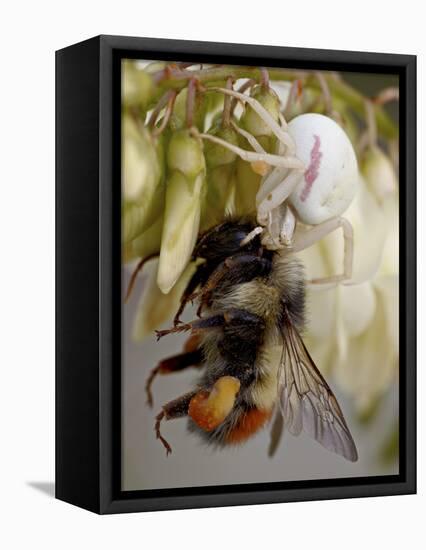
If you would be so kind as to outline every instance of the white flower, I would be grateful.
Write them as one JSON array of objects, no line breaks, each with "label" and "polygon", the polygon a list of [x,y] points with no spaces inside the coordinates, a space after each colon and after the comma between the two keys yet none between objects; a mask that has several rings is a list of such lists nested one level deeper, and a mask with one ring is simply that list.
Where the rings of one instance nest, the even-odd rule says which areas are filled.
[{"label": "white flower", "polygon": [[[398,196],[395,187],[392,193],[387,192],[380,202],[375,198],[365,180],[361,178],[360,191],[345,215],[354,227],[354,266],[351,284],[324,290],[317,288],[309,289],[307,295],[308,319],[307,336],[313,356],[323,371],[332,371],[338,383],[344,391],[353,396],[359,412],[367,410],[380,395],[384,393],[394,380],[397,372],[398,355]],[[342,236],[336,232],[300,255],[306,266],[308,278],[331,275],[342,271],[343,244]]]}]

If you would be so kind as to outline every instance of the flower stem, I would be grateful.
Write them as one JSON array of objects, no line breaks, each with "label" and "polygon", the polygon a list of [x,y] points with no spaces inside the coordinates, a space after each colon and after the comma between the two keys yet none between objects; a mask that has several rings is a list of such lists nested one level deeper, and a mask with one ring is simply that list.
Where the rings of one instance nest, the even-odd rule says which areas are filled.
[{"label": "flower stem", "polygon": [[[188,81],[195,78],[200,83],[207,85],[222,83],[225,85],[226,81],[230,77],[234,79],[249,78],[262,82],[262,68],[246,66],[233,66],[221,65],[190,71],[179,69],[167,68],[155,73],[153,80],[157,83],[160,95],[167,89],[180,90],[187,86]],[[341,79],[336,79],[333,73],[324,72],[323,75],[331,93],[348,105],[360,116],[364,117],[365,98],[362,94],[346,83]],[[307,72],[292,69],[272,68],[268,69],[270,80],[280,81],[284,80],[291,81],[303,78],[305,87],[322,90],[314,72]],[[379,133],[386,139],[392,139],[398,136],[398,129],[383,108],[379,105],[374,105],[374,112]]]},{"label": "flower stem", "polygon": [[[231,104],[232,98],[229,96],[225,96],[224,103],[222,119],[222,123],[223,127],[228,128],[230,124],[231,110]],[[232,78],[228,78],[226,84],[226,88],[231,90],[233,86],[233,82]]]}]

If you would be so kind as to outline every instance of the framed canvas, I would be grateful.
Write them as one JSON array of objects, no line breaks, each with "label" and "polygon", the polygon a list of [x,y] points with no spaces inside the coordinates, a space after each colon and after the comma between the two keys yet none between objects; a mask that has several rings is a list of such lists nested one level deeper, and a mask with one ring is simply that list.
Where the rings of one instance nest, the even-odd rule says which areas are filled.
[{"label": "framed canvas", "polygon": [[56,497],[98,513],[110,513],[414,493],[416,489],[416,264],[416,60],[415,56],[107,36],[100,36],[58,51],[56,55],[56,274]]}]

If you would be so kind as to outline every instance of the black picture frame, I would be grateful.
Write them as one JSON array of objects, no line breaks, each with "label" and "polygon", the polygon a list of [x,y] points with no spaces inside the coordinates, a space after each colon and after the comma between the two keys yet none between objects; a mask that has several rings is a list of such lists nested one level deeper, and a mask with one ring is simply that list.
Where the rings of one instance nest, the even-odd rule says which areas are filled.
[{"label": "black picture frame", "polygon": [[[324,50],[110,36],[99,36],[56,52],[56,498],[101,514],[142,511],[389,495],[415,493],[416,489],[416,56],[406,55]],[[120,485],[121,434],[120,401],[121,331],[120,262],[120,62],[122,58],[186,60],[241,65],[274,66],[398,74],[400,81],[400,320],[400,475],[341,479],[122,492]]]}]

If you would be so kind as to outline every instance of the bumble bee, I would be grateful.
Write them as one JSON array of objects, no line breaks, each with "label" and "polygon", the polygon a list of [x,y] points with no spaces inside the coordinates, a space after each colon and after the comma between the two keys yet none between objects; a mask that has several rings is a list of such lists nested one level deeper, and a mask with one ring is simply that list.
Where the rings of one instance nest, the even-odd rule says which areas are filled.
[{"label": "bumble bee", "polygon": [[[158,339],[170,333],[187,331],[193,333],[182,353],[164,360],[153,370],[147,382],[148,401],[152,404],[151,385],[156,375],[179,371],[187,367],[200,367],[201,374],[196,387],[186,394],[164,405],[156,418],[155,429],[157,437],[170,453],[172,448],[160,432],[160,422],[187,416],[190,431],[198,433],[206,442],[220,447],[244,442],[268,424],[276,410],[270,453],[275,451],[283,425],[296,436],[303,430],[325,447],[351,461],[358,459],[356,447],[335,396],[315,365],[300,335],[304,327],[305,313],[305,280],[302,263],[287,249],[269,250],[262,246],[259,236],[252,237],[255,224],[250,220],[229,220],[212,228],[198,239],[193,256],[194,260],[202,259],[182,296],[180,307],[175,317],[174,328],[157,332]],[[198,319],[188,323],[180,323],[180,316],[186,304],[195,299],[198,303]]]}]

